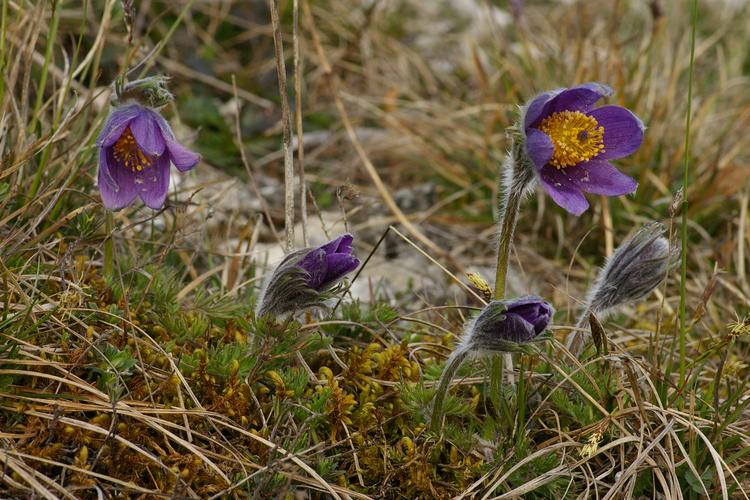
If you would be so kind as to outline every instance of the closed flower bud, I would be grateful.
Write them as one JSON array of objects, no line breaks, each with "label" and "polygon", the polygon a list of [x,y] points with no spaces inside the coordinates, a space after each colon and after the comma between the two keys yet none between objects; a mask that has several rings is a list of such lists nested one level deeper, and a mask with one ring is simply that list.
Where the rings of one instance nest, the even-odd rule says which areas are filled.
[{"label": "closed flower bud", "polygon": [[[584,327],[591,312],[601,319],[618,307],[632,303],[645,297],[660,284],[677,261],[679,254],[679,246],[670,247],[670,243],[664,235],[665,230],[662,224],[654,222],[646,225],[619,246],[608,260],[588,294],[587,306],[578,323],[578,327]],[[577,331],[570,334],[568,341],[568,348],[575,356],[581,352],[587,332]]]},{"label": "closed flower bud", "polygon": [[462,346],[471,351],[478,352],[488,351],[499,352],[511,352],[525,350],[523,345],[536,340],[540,334],[544,332],[551,320],[554,313],[553,307],[547,302],[536,296],[527,296],[509,300],[499,300],[490,302],[470,325],[465,336],[462,340]]},{"label": "closed flower bud", "polygon": [[438,432],[443,414],[443,405],[450,382],[465,359],[470,355],[497,352],[518,352],[533,353],[531,343],[548,338],[541,335],[547,328],[554,314],[554,309],[549,303],[536,296],[527,296],[508,300],[495,300],[486,305],[477,317],[469,323],[460,344],[447,360],[436,391],[430,418],[432,432]]},{"label": "closed flower bud", "polygon": [[598,316],[603,315],[615,308],[638,300],[646,296],[664,280],[668,271],[676,262],[679,252],[679,247],[670,247],[669,241],[664,237],[664,227],[658,223],[650,223],[642,228],[617,248],[602,270],[595,284],[589,293],[589,310]]},{"label": "closed flower bud", "polygon": [[265,314],[281,314],[310,307],[320,306],[344,276],[358,267],[360,262],[352,253],[353,236],[345,234],[319,247],[302,249],[288,254],[276,268],[268,280],[260,296],[256,312],[259,317]]}]

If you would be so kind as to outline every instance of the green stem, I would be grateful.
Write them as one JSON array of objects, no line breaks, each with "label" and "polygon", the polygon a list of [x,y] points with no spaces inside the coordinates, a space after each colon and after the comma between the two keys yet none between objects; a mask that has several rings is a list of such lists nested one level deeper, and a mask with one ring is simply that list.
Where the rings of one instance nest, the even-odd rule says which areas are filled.
[{"label": "green stem", "polygon": [[509,159],[510,164],[505,167],[512,169],[503,186],[503,201],[501,207],[501,218],[499,222],[500,230],[497,257],[495,288],[495,299],[503,299],[505,292],[510,249],[516,224],[520,210],[520,203],[528,186],[533,180],[533,173],[526,163],[523,152],[524,146],[521,140],[514,137]]},{"label": "green stem", "polygon": [[688,244],[688,203],[690,139],[693,79],[695,52],[695,43],[698,8],[697,0],[693,0],[691,39],[690,44],[690,54],[686,119],[684,164],[682,213],[681,234],[681,273],[679,315],[680,320],[679,343],[679,387],[684,384],[686,373],[686,346],[687,330],[686,305],[687,264]]},{"label": "green stem", "polygon": [[[507,176],[502,178],[503,190],[502,197],[499,241],[497,253],[495,288],[494,296],[496,300],[502,299],[505,294],[510,249],[520,209],[520,205],[525,192],[534,179],[533,169],[529,164],[524,152],[525,146],[520,134],[515,131],[506,169],[511,169]],[[490,375],[490,388],[501,388],[504,365],[495,357],[491,362]],[[503,354],[509,371],[513,370],[511,354]]]},{"label": "green stem", "polygon": [[114,225],[112,212],[108,211],[106,212],[105,227],[104,256],[103,269],[103,274],[106,279],[113,278],[114,244],[113,246],[113,227]]},{"label": "green stem", "polygon": [[430,430],[434,433],[439,433],[442,426],[443,408],[449,385],[458,370],[469,353],[469,348],[462,346],[454,351],[448,359],[442,373],[437,390],[435,394],[430,421]]},{"label": "green stem", "polygon": [[59,24],[60,10],[58,1],[52,1],[52,18],[48,34],[43,66],[38,83],[36,100],[32,116],[32,120],[28,130],[33,134],[39,118],[39,113],[43,102],[44,92],[49,71],[49,68],[56,40],[56,35]]}]

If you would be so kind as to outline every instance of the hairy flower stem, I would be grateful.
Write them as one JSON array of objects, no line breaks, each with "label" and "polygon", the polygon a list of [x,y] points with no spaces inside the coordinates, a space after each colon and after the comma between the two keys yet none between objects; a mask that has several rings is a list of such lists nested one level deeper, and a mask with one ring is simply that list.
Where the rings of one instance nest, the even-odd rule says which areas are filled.
[{"label": "hairy flower stem", "polygon": [[567,348],[574,357],[578,357],[583,349],[585,341],[588,337],[589,331],[587,324],[589,316],[592,312],[590,304],[586,306],[586,307],[576,323],[576,329],[570,333],[567,339]]},{"label": "hairy flower stem", "polygon": [[468,355],[471,350],[466,346],[459,346],[451,355],[447,360],[440,379],[438,387],[435,394],[430,421],[430,428],[431,432],[436,433],[440,432],[443,415],[443,408],[449,385],[458,370]]},{"label": "hairy flower stem", "polygon": [[[528,164],[529,160],[525,156],[523,139],[518,132],[512,131],[512,144],[505,167],[506,172],[501,180],[503,191],[499,225],[500,229],[497,256],[495,287],[494,297],[499,300],[503,298],[505,294],[510,248],[519,213],[522,199],[534,179],[533,171]],[[491,359],[490,376],[491,387],[500,387],[503,371],[503,365],[498,358]],[[513,366],[511,354],[503,354],[505,364],[509,374],[509,381],[512,385],[514,381],[512,374]]]},{"label": "hairy flower stem", "polygon": [[500,228],[496,270],[495,291],[494,295],[495,299],[502,299],[505,293],[510,247],[513,237],[515,228],[520,210],[520,204],[527,187],[533,180],[533,174],[522,166],[523,158],[521,157],[523,149],[522,141],[514,139],[509,158],[509,164],[505,167],[510,169],[510,173],[503,179],[503,200],[501,206],[500,220],[499,224]]}]

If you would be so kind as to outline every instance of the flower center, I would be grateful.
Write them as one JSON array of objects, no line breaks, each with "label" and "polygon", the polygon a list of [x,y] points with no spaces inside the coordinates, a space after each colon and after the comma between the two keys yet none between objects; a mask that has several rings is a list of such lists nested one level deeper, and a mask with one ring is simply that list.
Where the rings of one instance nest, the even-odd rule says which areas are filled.
[{"label": "flower center", "polygon": [[591,159],[604,151],[603,137],[604,129],[595,118],[578,111],[561,111],[544,118],[539,126],[540,130],[549,136],[554,146],[554,151],[549,163],[558,169],[573,166]]},{"label": "flower center", "polygon": [[129,127],[127,127],[115,143],[113,149],[113,155],[116,160],[127,168],[134,172],[140,171],[152,165],[152,159],[148,156],[139,148]]}]

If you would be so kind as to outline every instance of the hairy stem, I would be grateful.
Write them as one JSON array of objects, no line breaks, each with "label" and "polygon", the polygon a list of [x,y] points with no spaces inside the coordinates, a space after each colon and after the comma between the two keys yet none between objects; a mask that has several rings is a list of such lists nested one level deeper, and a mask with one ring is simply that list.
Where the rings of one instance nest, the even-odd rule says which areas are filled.
[{"label": "hairy stem", "polygon": [[508,265],[510,250],[516,224],[520,210],[520,204],[526,190],[533,180],[533,172],[525,164],[526,160],[523,155],[523,142],[514,138],[509,157],[509,164],[505,167],[511,169],[509,174],[503,181],[503,200],[501,205],[499,241],[497,253],[497,258],[495,288],[495,299],[502,299],[505,294]]},{"label": "hairy stem", "polygon": [[[513,140],[511,148],[505,168],[510,170],[508,174],[502,178],[503,190],[499,224],[500,228],[497,256],[495,287],[495,299],[502,299],[505,294],[508,265],[511,244],[520,209],[520,204],[527,189],[534,180],[533,172],[527,163],[524,153],[524,144],[517,135]],[[497,359],[493,359],[491,363],[490,378],[491,386],[499,386],[502,379],[503,365]],[[513,385],[513,360],[510,354],[503,354],[505,369],[510,371],[509,382]]]},{"label": "hairy stem", "polygon": [[592,311],[589,305],[587,306],[577,321],[575,330],[571,331],[567,338],[566,346],[569,351],[574,357],[579,357],[589,333],[587,326],[588,318]]},{"label": "hairy stem", "polygon": [[440,432],[442,426],[443,408],[449,385],[458,370],[469,353],[469,349],[464,346],[459,346],[451,355],[448,359],[442,373],[437,390],[435,394],[430,421],[430,428],[431,432],[436,433]]}]

